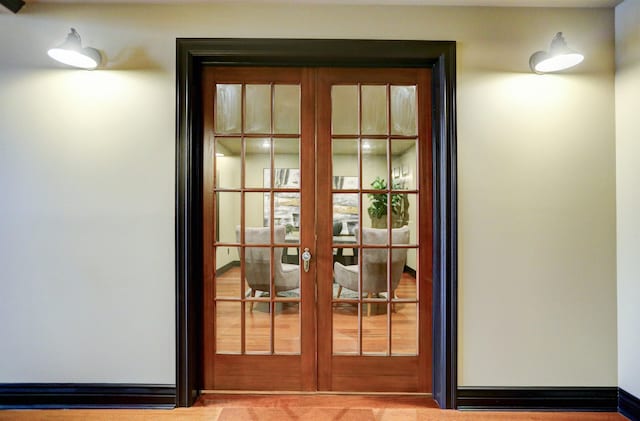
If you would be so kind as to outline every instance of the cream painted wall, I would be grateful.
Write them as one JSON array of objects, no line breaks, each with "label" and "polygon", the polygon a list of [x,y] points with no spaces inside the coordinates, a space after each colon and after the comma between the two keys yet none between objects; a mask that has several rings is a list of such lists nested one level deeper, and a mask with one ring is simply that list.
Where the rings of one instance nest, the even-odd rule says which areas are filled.
[{"label": "cream painted wall", "polygon": [[[459,384],[469,386],[616,386],[615,204],[613,11],[604,9],[526,9],[203,4],[179,5],[98,5],[30,3],[17,15],[0,15],[0,175],[0,319],[7,322],[0,324],[0,382],[92,381],[174,383],[174,187],[175,37],[280,37],[454,40],[458,41],[459,255]],[[45,49],[63,39],[70,26],[76,27],[87,44],[103,49],[110,59],[106,69],[90,73],[63,69],[48,60]],[[559,29],[588,58],[575,72],[554,76],[532,76],[527,65],[529,54],[545,47]]]},{"label": "cream painted wall", "polygon": [[640,348],[640,215],[640,168],[637,163],[640,156],[640,128],[638,124],[638,109],[640,109],[640,3],[636,0],[627,0],[615,9],[616,41],[616,164],[617,186],[617,277],[618,299],[618,371],[619,387],[640,398],[640,360],[637,353]]}]

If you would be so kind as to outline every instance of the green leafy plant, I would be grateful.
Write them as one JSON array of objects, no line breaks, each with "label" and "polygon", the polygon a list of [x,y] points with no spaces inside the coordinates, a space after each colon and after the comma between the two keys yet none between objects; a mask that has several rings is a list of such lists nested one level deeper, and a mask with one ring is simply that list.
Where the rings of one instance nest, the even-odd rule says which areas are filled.
[{"label": "green leafy plant", "polygon": [[[368,211],[371,218],[380,218],[387,215],[387,208],[388,194],[386,193],[370,193],[367,195],[371,202]],[[401,215],[403,199],[402,194],[391,194],[391,205],[392,213],[396,215]],[[376,190],[387,190],[387,183],[384,179],[377,177],[371,184],[371,187]],[[392,189],[400,189],[401,187],[400,183],[392,181]]]}]

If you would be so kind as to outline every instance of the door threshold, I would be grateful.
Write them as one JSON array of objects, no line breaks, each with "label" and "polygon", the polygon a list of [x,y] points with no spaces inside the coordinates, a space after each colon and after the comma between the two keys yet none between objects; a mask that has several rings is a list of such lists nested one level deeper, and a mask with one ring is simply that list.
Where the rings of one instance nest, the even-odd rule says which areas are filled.
[{"label": "door threshold", "polygon": [[197,400],[194,406],[226,408],[230,407],[239,408],[272,408],[276,407],[289,408],[360,408],[383,409],[391,408],[402,409],[410,409],[421,408],[438,409],[437,404],[430,393],[367,392],[305,391],[252,391],[222,390],[203,390]]},{"label": "door threshold", "polygon": [[310,396],[393,396],[399,396],[420,397],[433,398],[433,393],[407,392],[362,392],[340,391],[271,391],[249,390],[201,390],[199,394],[216,395],[238,395],[242,396],[255,395],[279,395]]}]

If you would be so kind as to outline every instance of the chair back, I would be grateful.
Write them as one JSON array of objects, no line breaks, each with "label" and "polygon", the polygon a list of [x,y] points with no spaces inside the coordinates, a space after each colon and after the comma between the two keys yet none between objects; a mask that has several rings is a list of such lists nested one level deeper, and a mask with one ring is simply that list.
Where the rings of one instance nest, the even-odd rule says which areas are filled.
[{"label": "chair back", "polygon": [[[264,246],[262,247],[245,247],[245,276],[250,288],[262,291],[269,291],[271,274],[270,269],[270,249],[268,246],[271,242],[269,227],[245,227],[245,244],[254,244]],[[276,285],[282,274],[282,260],[283,248],[274,248],[274,255],[275,283]],[[280,225],[275,227],[274,232],[274,243],[284,243],[286,232],[285,226]],[[240,227],[236,226],[236,239],[239,244],[240,241]],[[241,249],[238,247],[238,253],[241,257]]]},{"label": "chair back", "polygon": [[[363,292],[374,292],[387,291],[387,283],[388,249],[364,249],[362,252],[362,259],[363,265],[362,272]],[[406,261],[407,255],[407,248],[400,249],[392,249],[391,256],[391,289],[395,290],[400,282]],[[362,228],[362,246],[378,244],[387,244],[388,240],[388,230],[375,228]],[[402,226],[404,227],[392,229],[392,245],[409,244],[410,232],[408,226]]]}]

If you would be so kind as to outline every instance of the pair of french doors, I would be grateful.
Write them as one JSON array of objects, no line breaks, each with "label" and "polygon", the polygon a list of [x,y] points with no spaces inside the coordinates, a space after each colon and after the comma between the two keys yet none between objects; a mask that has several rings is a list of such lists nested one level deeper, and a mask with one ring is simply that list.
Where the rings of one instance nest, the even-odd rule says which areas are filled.
[{"label": "pair of french doors", "polygon": [[209,67],[203,73],[204,147],[203,201],[204,299],[204,390],[398,392],[431,392],[432,211],[430,73],[429,69],[397,69]]}]

